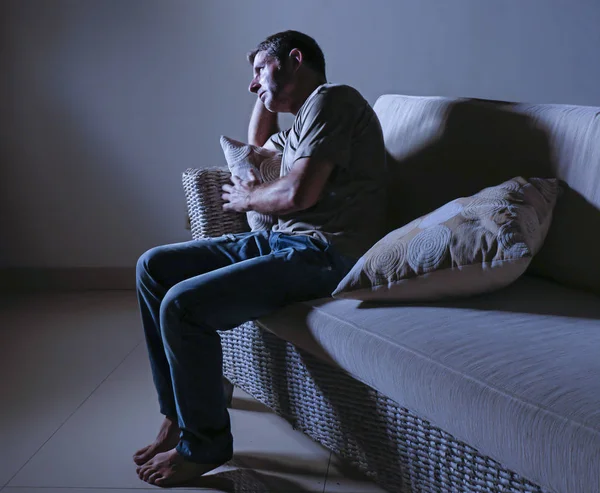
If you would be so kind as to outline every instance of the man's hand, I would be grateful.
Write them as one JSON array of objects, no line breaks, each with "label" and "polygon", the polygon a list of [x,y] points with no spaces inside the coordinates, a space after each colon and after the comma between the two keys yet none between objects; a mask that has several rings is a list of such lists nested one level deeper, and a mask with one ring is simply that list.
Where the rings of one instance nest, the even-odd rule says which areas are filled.
[{"label": "man's hand", "polygon": [[280,216],[307,209],[314,206],[318,201],[335,166],[330,161],[311,158],[297,159],[288,174],[273,181],[260,184],[255,174],[250,172],[250,180],[245,181],[236,176],[232,176],[233,186],[224,184],[222,199],[227,202],[223,205],[223,210],[242,212],[254,211],[259,213]]},{"label": "man's hand", "polygon": [[252,170],[249,170],[250,180],[246,181],[243,180],[237,176],[232,175],[231,180],[234,185],[225,185],[221,188],[227,193],[222,194],[222,198],[225,202],[223,209],[227,211],[246,212],[250,211],[250,199],[253,191],[258,187],[259,183],[258,179]]}]

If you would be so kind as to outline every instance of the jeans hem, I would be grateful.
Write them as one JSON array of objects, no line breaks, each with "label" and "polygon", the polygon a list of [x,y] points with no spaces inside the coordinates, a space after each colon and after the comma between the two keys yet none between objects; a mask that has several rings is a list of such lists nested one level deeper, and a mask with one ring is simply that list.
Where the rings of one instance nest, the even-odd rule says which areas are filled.
[{"label": "jeans hem", "polygon": [[[223,464],[229,461],[233,458],[233,446],[231,445],[229,450],[223,453],[214,455],[207,453],[201,454],[185,452],[183,440],[181,440],[176,447],[176,451],[183,457],[188,461],[200,464]],[[186,447],[189,451],[189,446]]]}]

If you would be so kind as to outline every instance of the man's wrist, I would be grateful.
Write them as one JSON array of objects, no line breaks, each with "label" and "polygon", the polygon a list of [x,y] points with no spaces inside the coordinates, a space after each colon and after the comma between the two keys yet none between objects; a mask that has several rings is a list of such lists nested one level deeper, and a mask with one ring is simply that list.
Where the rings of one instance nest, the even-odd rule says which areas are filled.
[{"label": "man's wrist", "polygon": [[244,205],[244,212],[252,211],[253,209],[253,190],[249,190],[245,198]]},{"label": "man's wrist", "polygon": [[265,107],[263,102],[259,99],[257,99],[251,116],[248,134],[248,143],[259,146],[263,146],[271,135],[275,133],[279,130],[278,121],[278,113],[271,112]]}]

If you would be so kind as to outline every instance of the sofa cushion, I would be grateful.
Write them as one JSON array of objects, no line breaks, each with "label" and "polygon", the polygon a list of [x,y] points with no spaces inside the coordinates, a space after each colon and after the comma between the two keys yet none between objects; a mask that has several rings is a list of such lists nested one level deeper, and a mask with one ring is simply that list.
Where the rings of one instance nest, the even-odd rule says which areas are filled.
[{"label": "sofa cushion", "polygon": [[[222,135],[220,141],[229,169],[233,175],[247,181],[253,178],[258,179],[260,183],[269,182],[279,178],[282,158],[282,154],[271,150],[240,142]],[[248,223],[252,231],[268,230],[275,224],[276,220],[273,216],[254,211],[250,211],[246,213]]]},{"label": "sofa cushion", "polygon": [[541,248],[550,225],[559,187],[556,179],[533,178],[528,181],[519,176],[496,186],[487,188],[470,197],[455,199],[436,210],[386,235],[362,256],[334,291],[333,297],[341,299],[376,300],[426,300],[471,295],[495,290],[508,285],[524,273],[532,258]]},{"label": "sofa cushion", "polygon": [[377,100],[373,107],[381,122],[388,156],[389,178],[388,231],[393,230],[457,197],[472,195],[482,188],[494,185],[516,176],[556,177],[569,184],[555,210],[554,218],[544,247],[533,260],[530,268],[532,272],[572,285],[600,292],[600,256],[590,254],[589,245],[600,244],[600,108],[579,106],[518,104],[447,98],[386,95]]},{"label": "sofa cushion", "polygon": [[321,358],[337,365],[353,376],[521,475],[553,491],[576,492],[600,491],[600,298],[537,278],[524,276],[509,287],[491,294],[449,302],[389,306],[368,304],[353,300],[324,300],[294,304],[259,321],[261,326]]}]

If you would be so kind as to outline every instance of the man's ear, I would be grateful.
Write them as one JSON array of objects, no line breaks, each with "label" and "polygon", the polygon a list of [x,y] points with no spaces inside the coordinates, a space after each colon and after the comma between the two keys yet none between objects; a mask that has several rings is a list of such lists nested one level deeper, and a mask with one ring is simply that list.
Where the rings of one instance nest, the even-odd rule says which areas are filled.
[{"label": "man's ear", "polygon": [[290,51],[289,56],[290,62],[294,72],[302,65],[303,61],[303,55],[302,53],[299,49],[295,48]]}]

